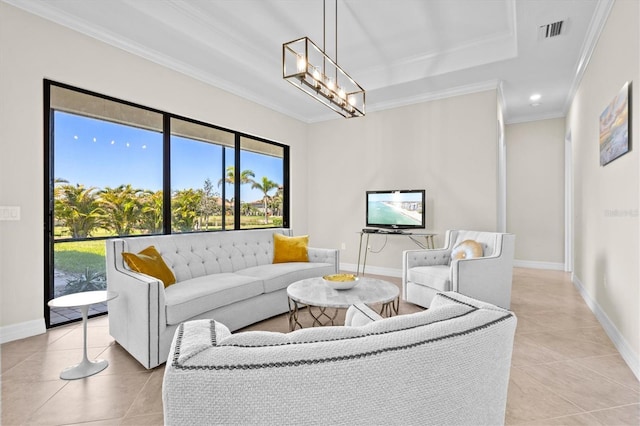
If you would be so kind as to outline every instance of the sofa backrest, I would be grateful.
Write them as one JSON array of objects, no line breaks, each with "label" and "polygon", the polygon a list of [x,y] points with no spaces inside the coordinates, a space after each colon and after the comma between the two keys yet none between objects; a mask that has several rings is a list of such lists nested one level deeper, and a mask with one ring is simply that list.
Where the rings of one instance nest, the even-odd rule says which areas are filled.
[{"label": "sofa backrest", "polygon": [[234,272],[240,269],[267,264],[273,262],[273,234],[277,233],[290,236],[292,230],[281,228],[180,234],[121,238],[122,244],[115,243],[115,247],[122,247],[123,251],[137,253],[151,245],[155,246],[165,262],[174,273],[177,282],[215,273]]},{"label": "sofa backrest", "polygon": [[[163,389],[166,424],[208,423],[253,424],[271,423],[287,412],[284,423],[363,424],[385,423],[412,424],[499,424],[504,422],[509,373],[516,319],[512,312],[454,293],[437,296],[429,310],[415,314],[396,316],[358,327],[332,327],[304,329],[289,333],[245,332],[231,335],[224,325],[208,320],[187,322],[181,325],[176,335],[165,373]],[[194,398],[191,388],[204,391]]]}]

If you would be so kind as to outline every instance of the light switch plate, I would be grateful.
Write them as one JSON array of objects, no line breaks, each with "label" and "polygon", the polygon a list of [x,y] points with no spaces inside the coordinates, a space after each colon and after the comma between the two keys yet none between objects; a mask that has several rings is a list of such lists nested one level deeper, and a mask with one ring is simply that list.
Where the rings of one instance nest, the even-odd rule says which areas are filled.
[{"label": "light switch plate", "polygon": [[0,206],[0,221],[20,221],[20,206]]}]

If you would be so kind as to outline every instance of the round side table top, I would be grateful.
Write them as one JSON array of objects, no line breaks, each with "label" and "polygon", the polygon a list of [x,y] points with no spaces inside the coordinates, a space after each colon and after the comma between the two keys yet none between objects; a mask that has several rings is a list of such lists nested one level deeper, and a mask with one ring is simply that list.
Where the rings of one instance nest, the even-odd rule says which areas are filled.
[{"label": "round side table top", "polygon": [[360,277],[357,285],[351,289],[347,290],[335,290],[325,283],[321,277],[311,278],[295,282],[287,287],[287,293],[289,298],[297,302],[314,306],[336,308],[347,308],[354,304],[363,303],[367,304],[378,303],[386,303],[396,299],[399,295],[399,288],[395,285],[389,282],[377,279],[371,278]]},{"label": "round side table top", "polygon": [[66,295],[53,299],[48,302],[49,307],[66,308],[86,306],[109,301],[117,297],[119,293],[112,291],[89,291],[87,292],[83,292]]}]

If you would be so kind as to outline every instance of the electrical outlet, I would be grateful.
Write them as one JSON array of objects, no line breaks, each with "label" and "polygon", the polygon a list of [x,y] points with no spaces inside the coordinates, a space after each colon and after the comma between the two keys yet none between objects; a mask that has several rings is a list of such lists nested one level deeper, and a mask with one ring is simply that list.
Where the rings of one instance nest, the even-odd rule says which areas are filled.
[{"label": "electrical outlet", "polygon": [[342,242],[341,245],[341,250],[346,250],[346,243]]},{"label": "electrical outlet", "polygon": [[0,206],[0,221],[20,221],[20,206]]}]

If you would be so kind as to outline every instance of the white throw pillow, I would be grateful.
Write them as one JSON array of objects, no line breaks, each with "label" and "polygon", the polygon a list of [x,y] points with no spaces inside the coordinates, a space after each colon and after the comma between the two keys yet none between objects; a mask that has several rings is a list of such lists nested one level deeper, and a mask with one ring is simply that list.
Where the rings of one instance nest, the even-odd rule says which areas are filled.
[{"label": "white throw pillow", "polygon": [[465,240],[456,246],[452,251],[451,256],[451,260],[455,260],[477,258],[483,256],[483,249],[480,243],[473,240]]}]

